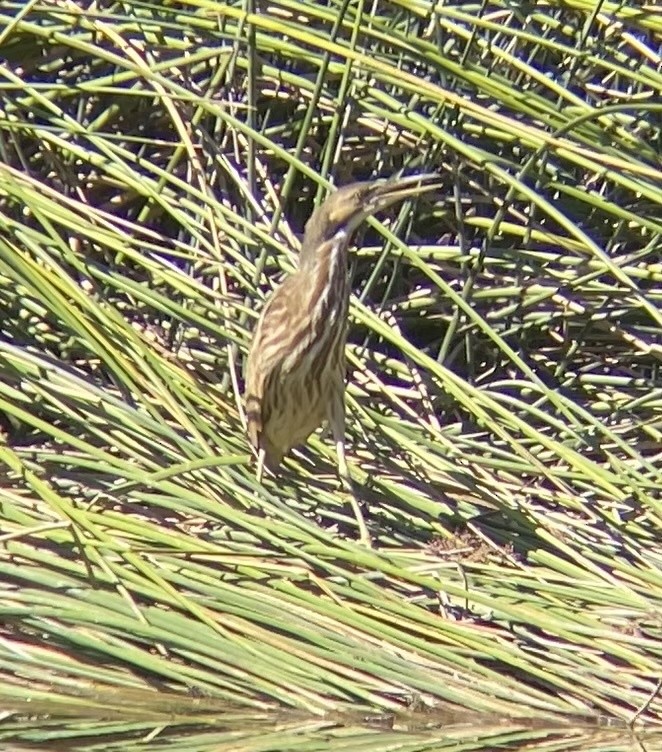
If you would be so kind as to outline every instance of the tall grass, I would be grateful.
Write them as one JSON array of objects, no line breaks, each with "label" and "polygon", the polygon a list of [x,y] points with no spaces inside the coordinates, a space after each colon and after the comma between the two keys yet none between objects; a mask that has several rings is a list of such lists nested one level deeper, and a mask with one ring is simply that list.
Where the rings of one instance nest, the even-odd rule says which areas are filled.
[{"label": "tall grass", "polygon": [[[283,706],[319,713],[366,706],[390,710],[421,701],[510,716],[556,715],[662,721],[662,701],[654,692],[662,670],[662,373],[661,15],[651,6],[633,7],[591,0],[526,4],[330,3],[227,4],[190,0],[177,3],[6,3],[0,11],[0,398],[2,483],[0,490],[0,673],[5,692],[85,693],[93,687],[187,689],[254,709]],[[320,435],[291,457],[282,476],[259,486],[243,432],[240,399],[242,360],[264,296],[296,263],[297,234],[330,185],[420,169],[439,171],[447,190],[373,222],[356,243],[348,385],[350,463],[377,545],[373,551],[359,547],[347,500],[339,489],[331,443]]]}]

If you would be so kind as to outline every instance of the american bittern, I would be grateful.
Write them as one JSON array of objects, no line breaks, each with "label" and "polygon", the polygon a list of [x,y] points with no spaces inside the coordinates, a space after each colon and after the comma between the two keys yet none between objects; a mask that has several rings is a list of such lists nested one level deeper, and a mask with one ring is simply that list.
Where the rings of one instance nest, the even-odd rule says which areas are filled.
[{"label": "american bittern", "polygon": [[345,355],[350,289],[348,274],[348,247],[353,233],[364,219],[396,202],[438,187],[439,176],[424,174],[376,182],[359,182],[338,189],[315,211],[307,222],[301,248],[299,268],[276,289],[266,304],[255,331],[247,362],[245,392],[249,440],[258,452],[258,479],[262,474],[264,464],[274,472],[290,449],[304,442],[327,419],[336,445],[340,476],[348,487],[362,542],[370,542],[369,534],[359,506],[353,492],[345,455]]}]

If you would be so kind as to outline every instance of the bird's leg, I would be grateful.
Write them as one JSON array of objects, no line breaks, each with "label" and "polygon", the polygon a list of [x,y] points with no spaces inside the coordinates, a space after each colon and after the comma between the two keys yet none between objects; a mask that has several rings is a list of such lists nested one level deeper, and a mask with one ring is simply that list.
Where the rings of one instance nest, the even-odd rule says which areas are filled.
[{"label": "bird's leg", "polygon": [[261,484],[264,472],[265,460],[266,454],[264,449],[260,448],[258,452],[256,475],[257,481]]},{"label": "bird's leg", "polygon": [[343,391],[333,399],[330,409],[329,422],[336,448],[339,476],[350,497],[350,501],[359,529],[359,542],[369,547],[372,545],[372,540],[356,495],[346,459],[345,446],[345,421],[344,388],[343,383]]}]

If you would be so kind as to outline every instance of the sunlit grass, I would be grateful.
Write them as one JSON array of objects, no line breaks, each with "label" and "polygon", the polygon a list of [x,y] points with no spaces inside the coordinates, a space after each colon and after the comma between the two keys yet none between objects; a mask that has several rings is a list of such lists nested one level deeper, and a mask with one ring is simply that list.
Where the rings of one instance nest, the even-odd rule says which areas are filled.
[{"label": "sunlit grass", "polygon": [[[364,706],[393,710],[420,700],[510,716],[557,714],[662,720],[660,698],[648,702],[660,676],[662,633],[661,212],[659,14],[592,2],[533,4],[529,14],[498,2],[465,6],[407,2],[376,6],[285,3],[246,16],[246,6],[204,2],[155,5],[127,2],[84,11],[75,4],[17,3],[1,11],[0,120],[0,397],[2,484],[0,491],[0,671],[5,682],[75,693],[92,686],[190,690],[250,708],[287,707],[320,713]],[[297,233],[329,184],[385,176],[400,170],[438,170],[448,189],[371,222],[355,253],[348,391],[350,461],[377,546],[363,549],[336,476],[332,443],[318,435],[290,459],[281,478],[258,486],[239,411],[243,357],[264,295],[296,264]]]}]

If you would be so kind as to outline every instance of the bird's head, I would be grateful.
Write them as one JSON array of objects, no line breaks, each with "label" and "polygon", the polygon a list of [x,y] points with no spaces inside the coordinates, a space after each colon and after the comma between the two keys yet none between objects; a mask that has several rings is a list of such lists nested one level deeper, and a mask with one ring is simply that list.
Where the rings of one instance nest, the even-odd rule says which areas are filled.
[{"label": "bird's head", "polygon": [[395,178],[384,181],[373,181],[352,183],[336,190],[315,210],[306,224],[301,253],[301,263],[305,264],[308,260],[314,258],[316,249],[326,242],[337,237],[340,241],[348,243],[353,233],[367,217],[377,213],[397,202],[440,187],[440,177],[435,174],[422,174]]}]

